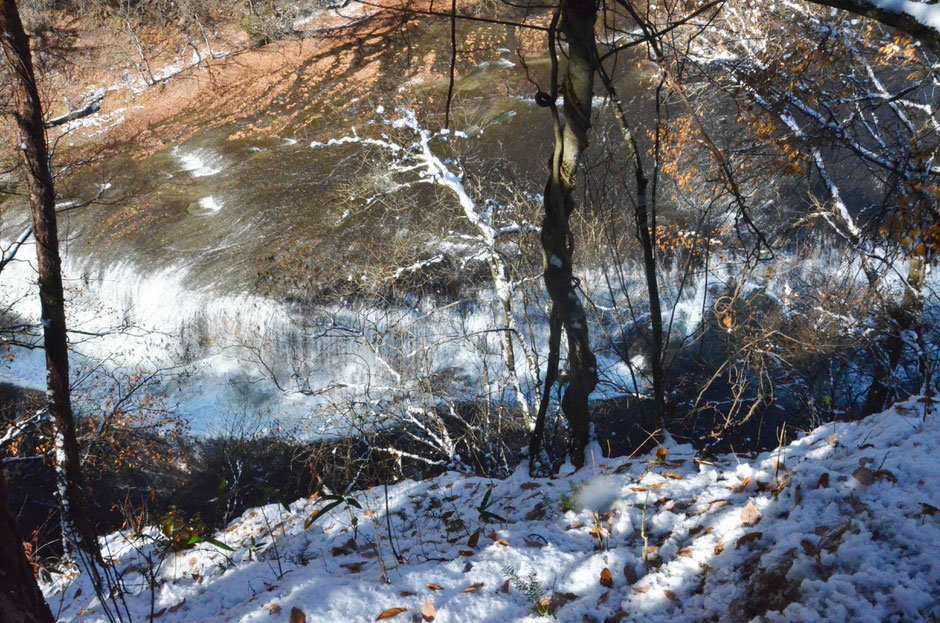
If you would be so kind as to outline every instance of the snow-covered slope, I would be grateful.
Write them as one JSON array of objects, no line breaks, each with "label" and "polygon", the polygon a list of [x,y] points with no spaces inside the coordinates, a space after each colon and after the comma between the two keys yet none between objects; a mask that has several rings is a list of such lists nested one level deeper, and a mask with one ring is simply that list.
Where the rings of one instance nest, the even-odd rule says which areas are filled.
[{"label": "snow-covered slope", "polygon": [[[940,419],[932,401],[912,400],[859,423],[825,425],[788,446],[750,459],[728,455],[712,461],[699,460],[688,446],[671,447],[658,461],[655,454],[627,459],[595,458],[588,467],[566,477],[531,480],[523,470],[502,481],[449,473],[430,481],[402,483],[353,495],[360,509],[342,503],[304,527],[323,499],[252,509],[215,537],[235,551],[204,543],[158,561],[153,608],[158,621],[283,621],[298,620],[338,623],[375,620],[384,613],[393,621],[487,622],[547,620],[536,611],[536,602],[560,621],[747,621],[763,615],[765,621],[936,621],[940,615],[940,460]],[[103,541],[106,556],[118,560],[129,592],[127,602],[135,621],[148,621],[152,607],[147,556],[159,551],[152,539],[115,534]],[[103,620],[86,581],[59,576],[44,588],[51,605],[62,621]]]}]

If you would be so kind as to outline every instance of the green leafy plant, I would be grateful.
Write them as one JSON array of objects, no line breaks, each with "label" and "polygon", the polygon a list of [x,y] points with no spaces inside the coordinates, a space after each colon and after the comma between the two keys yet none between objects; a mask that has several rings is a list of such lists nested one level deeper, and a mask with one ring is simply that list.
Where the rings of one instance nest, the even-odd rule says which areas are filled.
[{"label": "green leafy plant", "polygon": [[560,498],[561,502],[561,508],[562,512],[574,511],[576,512],[581,510],[581,506],[578,500],[578,496],[580,492],[586,485],[586,480],[576,484],[569,481],[569,490],[567,493],[563,493]]},{"label": "green leafy plant", "polygon": [[484,523],[492,523],[496,522],[509,523],[506,519],[499,515],[490,511],[489,509],[492,505],[494,501],[491,497],[493,489],[492,486],[488,488],[480,505],[476,507],[478,511],[480,520]]},{"label": "green leafy plant", "polygon": [[176,552],[191,548],[200,543],[209,543],[219,548],[230,552],[234,551],[231,547],[208,535],[207,531],[199,515],[189,519],[183,516],[178,509],[174,507],[167,513],[158,519],[158,525],[161,534],[165,540],[164,543],[169,550]]},{"label": "green leafy plant", "polygon": [[344,503],[349,507],[361,509],[361,505],[355,498],[329,494],[323,495],[314,495],[321,501],[328,502],[325,505],[315,510],[307,519],[304,524],[304,529],[308,529],[317,519],[324,515],[337,506]]}]

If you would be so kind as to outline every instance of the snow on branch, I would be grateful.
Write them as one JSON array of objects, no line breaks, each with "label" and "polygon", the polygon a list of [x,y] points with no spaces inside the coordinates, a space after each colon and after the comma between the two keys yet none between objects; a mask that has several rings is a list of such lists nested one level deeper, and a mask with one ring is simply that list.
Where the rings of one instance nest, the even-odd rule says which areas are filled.
[{"label": "snow on branch", "polygon": [[940,4],[929,4],[925,2],[906,0],[808,0],[814,4],[826,6],[854,13],[877,21],[894,28],[920,41],[935,52],[940,53]]}]

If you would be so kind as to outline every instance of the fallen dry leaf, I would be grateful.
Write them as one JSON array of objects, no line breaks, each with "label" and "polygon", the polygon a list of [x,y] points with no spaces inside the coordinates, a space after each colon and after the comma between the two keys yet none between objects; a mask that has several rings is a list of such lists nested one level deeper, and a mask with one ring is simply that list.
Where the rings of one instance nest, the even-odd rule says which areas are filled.
[{"label": "fallen dry leaf", "polygon": [[755,505],[749,501],[742,510],[741,515],[741,520],[744,526],[752,526],[757,524],[761,518],[761,514]]},{"label": "fallen dry leaf", "polygon": [[509,544],[507,540],[505,539],[500,538],[497,542],[501,545],[504,546],[508,546]]},{"label": "fallen dry leaf", "polygon": [[687,547],[679,549],[678,554],[676,554],[680,557],[691,558],[693,558],[693,553],[691,549]]},{"label": "fallen dry leaf", "polygon": [[865,467],[860,467],[854,470],[852,474],[855,479],[864,486],[869,486],[874,483],[876,478],[874,472]]},{"label": "fallen dry leaf", "polygon": [[384,611],[374,620],[378,621],[381,620],[385,620],[393,618],[407,611],[407,608],[397,607],[395,608],[391,608]]},{"label": "fallen dry leaf", "polygon": [[613,588],[613,577],[611,572],[609,568],[605,567],[600,574],[600,582],[601,586],[608,588]]},{"label": "fallen dry leaf", "polygon": [[829,485],[829,473],[825,471],[819,478],[816,485],[815,489],[822,488],[827,488]]},{"label": "fallen dry leaf", "polygon": [[289,619],[290,623],[306,623],[306,616],[304,612],[297,607],[293,607],[291,610]]},{"label": "fallen dry leaf", "polygon": [[436,610],[435,608],[429,599],[426,599],[421,609],[421,616],[425,622],[433,621],[436,617]]},{"label": "fallen dry leaf", "polygon": [[626,581],[630,586],[636,583],[638,579],[636,572],[632,564],[628,563],[623,567],[623,574]]},{"label": "fallen dry leaf", "polygon": [[750,477],[746,477],[741,483],[732,489],[735,493],[739,493],[743,492],[749,483],[750,483],[751,479]]},{"label": "fallen dry leaf", "polygon": [[469,538],[467,542],[467,546],[471,548],[476,548],[478,544],[480,535],[482,531],[479,529],[473,533]]},{"label": "fallen dry leaf", "polygon": [[656,461],[662,463],[660,462],[664,462],[667,456],[667,452],[666,448],[659,446],[656,451]]},{"label": "fallen dry leaf", "polygon": [[759,540],[763,537],[763,532],[753,532],[744,535],[737,540],[736,544],[736,548],[739,548],[752,542]]},{"label": "fallen dry leaf", "polygon": [[674,592],[670,590],[665,590],[663,591],[666,597],[672,601],[676,602],[680,601],[678,595]]},{"label": "fallen dry leaf", "polygon": [[673,479],[679,480],[683,478],[681,475],[675,473],[667,472],[663,472],[662,476]]},{"label": "fallen dry leaf", "polygon": [[484,586],[484,582],[477,582],[460,592],[467,593],[478,591]]},{"label": "fallen dry leaf", "polygon": [[427,584],[427,588],[433,591],[436,591],[443,590],[441,586],[433,583],[429,583],[431,584]]},{"label": "fallen dry leaf", "polygon": [[270,615],[275,616],[281,612],[281,606],[276,603],[271,603],[268,607],[268,611]]}]

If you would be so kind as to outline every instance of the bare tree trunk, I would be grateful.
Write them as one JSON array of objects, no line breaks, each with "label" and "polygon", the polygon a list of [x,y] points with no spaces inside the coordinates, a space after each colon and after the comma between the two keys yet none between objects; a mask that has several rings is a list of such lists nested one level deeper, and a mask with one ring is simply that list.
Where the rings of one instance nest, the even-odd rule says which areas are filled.
[{"label": "bare tree trunk", "polygon": [[657,275],[657,266],[655,253],[656,237],[655,213],[650,209],[648,196],[649,180],[644,170],[641,155],[632,130],[627,120],[623,104],[612,80],[598,58],[598,72],[614,106],[614,112],[632,163],[637,187],[637,194],[634,212],[638,235],[643,251],[644,270],[646,279],[650,309],[652,340],[650,346],[651,369],[653,384],[653,402],[655,423],[662,429],[666,430],[665,409],[664,345],[662,314]]},{"label": "bare tree trunk", "polygon": [[[567,384],[560,404],[570,430],[568,455],[574,465],[581,468],[590,432],[591,418],[588,400],[598,381],[595,357],[591,349],[585,311],[577,293],[577,281],[573,274],[572,263],[574,243],[568,220],[576,207],[573,192],[576,186],[577,168],[581,153],[587,145],[591,119],[595,63],[597,55],[594,28],[598,8],[592,0],[570,0],[561,5],[560,29],[567,43],[568,53],[563,75],[565,111],[565,122],[563,126],[553,105],[557,94],[557,58],[555,54],[554,27],[549,34],[553,58],[553,88],[548,97],[554,114],[556,143],[551,168],[544,195],[544,216],[541,232],[544,279],[552,304],[552,316],[560,321],[552,324],[553,333],[563,327],[567,336],[568,364]],[[538,460],[547,402],[550,398],[551,383],[557,376],[551,366],[547,373],[546,382],[530,449],[531,466]]]},{"label": "bare tree trunk", "polygon": [[30,564],[23,549],[22,542],[11,513],[7,506],[7,498],[6,483],[2,467],[0,467],[0,621],[7,623],[54,623],[54,618],[40,590]]},{"label": "bare tree trunk", "polygon": [[47,407],[55,425],[55,455],[59,497],[62,505],[63,537],[77,543],[95,557],[97,552],[87,516],[74,419],[70,399],[68,349],[55,208],[55,194],[46,141],[42,110],[32,65],[28,39],[22,27],[15,0],[3,0],[3,10],[0,19],[4,53],[8,64],[15,106],[12,114],[18,126],[24,161],[38,262],[38,278],[47,372]]}]

